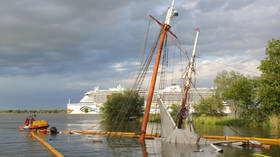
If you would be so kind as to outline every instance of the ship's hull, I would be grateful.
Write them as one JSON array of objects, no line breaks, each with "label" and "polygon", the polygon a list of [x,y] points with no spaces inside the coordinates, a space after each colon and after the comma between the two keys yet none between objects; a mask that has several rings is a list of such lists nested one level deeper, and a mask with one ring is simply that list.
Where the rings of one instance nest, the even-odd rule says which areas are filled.
[{"label": "ship's hull", "polygon": [[100,105],[99,105],[95,103],[76,103],[74,104],[67,104],[67,114],[99,114],[101,113],[100,109]]},{"label": "ship's hull", "polygon": [[23,129],[31,129],[29,130],[36,129],[46,129],[50,126],[49,125],[46,125],[42,126],[21,126],[18,128]]}]

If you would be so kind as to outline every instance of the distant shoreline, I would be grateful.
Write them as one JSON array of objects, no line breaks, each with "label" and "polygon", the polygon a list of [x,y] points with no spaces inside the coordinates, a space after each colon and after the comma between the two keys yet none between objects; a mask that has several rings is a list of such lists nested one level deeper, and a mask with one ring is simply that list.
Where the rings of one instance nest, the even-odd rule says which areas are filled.
[{"label": "distant shoreline", "polygon": [[0,110],[0,114],[3,113],[65,113],[66,115],[67,111],[68,110],[62,110],[62,109],[60,110]]}]

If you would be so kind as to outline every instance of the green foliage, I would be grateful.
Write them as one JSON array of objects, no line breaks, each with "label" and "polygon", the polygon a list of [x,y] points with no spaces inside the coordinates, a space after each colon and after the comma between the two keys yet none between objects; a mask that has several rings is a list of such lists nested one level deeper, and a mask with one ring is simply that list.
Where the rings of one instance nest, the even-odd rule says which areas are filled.
[{"label": "green foliage", "polygon": [[171,106],[171,110],[170,114],[174,121],[176,122],[178,120],[178,116],[180,115],[178,115],[180,111],[181,107],[181,105],[172,104]]},{"label": "green foliage", "polygon": [[[233,71],[229,72],[225,71],[225,70],[217,74],[215,81],[215,97],[220,98],[229,104],[233,113],[235,118],[238,112],[239,118],[222,121],[216,123],[222,125],[227,125],[240,126],[244,125],[253,127],[254,126],[265,126],[270,127],[279,128],[280,106],[280,40],[271,39],[273,40],[268,41],[268,45],[266,49],[266,53],[267,57],[261,61],[261,64],[258,68],[263,72],[259,78],[250,78],[248,75],[247,77]],[[216,103],[209,98],[208,102],[201,101],[199,105],[195,108],[200,115],[211,115],[211,105]]]},{"label": "green foliage", "polygon": [[214,124],[219,125],[234,126],[246,126],[248,123],[249,122],[244,119],[234,118],[236,119],[228,118],[230,119],[220,120],[222,121],[218,121]]},{"label": "green foliage", "polygon": [[161,119],[160,114],[150,114],[149,117],[149,122],[160,123],[161,121]]},{"label": "green foliage", "polygon": [[224,70],[223,72],[218,73],[214,82],[215,82],[216,91],[215,93],[216,97],[221,97],[221,99],[229,104],[232,112],[233,112],[235,119],[237,114],[238,113],[240,117],[245,118],[246,118],[250,117],[251,111],[250,109],[252,109],[256,108],[255,97],[255,93],[256,83],[255,79],[250,78],[249,76],[247,77],[234,71],[228,72]]},{"label": "green foliage", "polygon": [[233,82],[238,79],[241,75],[240,74],[233,71],[229,72],[226,71],[226,70],[222,70],[224,71],[218,73],[215,80],[214,79],[215,93],[216,97],[220,97],[222,100],[227,102],[230,106],[232,112],[233,112],[235,119],[238,111],[238,108],[237,103],[233,100],[234,101],[229,101],[228,95],[227,95],[226,91],[229,90],[230,87],[232,83]]},{"label": "green foliage", "polygon": [[200,99],[200,103],[194,106],[196,113],[196,115],[201,116],[222,116],[224,115],[223,111],[222,111],[224,107],[223,104],[222,99],[219,97],[214,95],[212,96],[204,99]]},{"label": "green foliage", "polygon": [[256,103],[254,103],[255,95],[255,81],[242,75],[239,75],[236,79],[230,83],[229,88],[224,91],[223,94],[225,98],[232,101],[237,107],[239,111],[239,114],[241,118],[249,118],[251,109],[257,108],[256,107]]},{"label": "green foliage", "polygon": [[268,45],[266,49],[266,55],[268,55],[265,59],[261,61],[261,65],[258,67],[262,72],[261,76],[259,79],[259,85],[257,94],[258,98],[257,98],[259,103],[261,104],[261,109],[268,115],[272,115],[274,114],[279,115],[280,111],[280,40],[275,40],[274,38],[270,41],[268,41]]},{"label": "green foliage", "polygon": [[110,122],[117,121],[121,122],[124,121],[135,121],[142,117],[143,115],[144,98],[139,95],[137,91],[136,91],[127,90],[122,93],[114,93],[111,95],[107,97],[107,101],[102,105],[104,106],[100,108],[103,114],[100,116],[106,121],[112,121]]},{"label": "green foliage", "polygon": [[222,70],[224,71],[217,73],[216,77],[214,81],[215,91],[215,95],[222,98],[224,100],[226,100],[227,99],[223,93],[224,93],[224,91],[228,89],[229,87],[230,89],[230,84],[236,80],[240,75],[241,74],[234,72],[236,71],[227,72],[226,70]]},{"label": "green foliage", "polygon": [[228,117],[223,117],[207,116],[203,116],[199,117],[193,119],[195,120],[193,121],[195,125],[199,124],[208,125],[217,125],[219,123],[223,123],[225,121],[232,120],[232,118]]},{"label": "green foliage", "polygon": [[203,125],[212,126],[219,125],[226,126],[245,127],[256,128],[260,127],[273,128],[279,128],[280,126],[280,122],[279,117],[275,116],[270,116],[269,119],[259,122],[250,120],[248,119],[239,118],[223,117],[206,116],[203,116],[195,118],[194,119],[193,121],[195,125]]}]

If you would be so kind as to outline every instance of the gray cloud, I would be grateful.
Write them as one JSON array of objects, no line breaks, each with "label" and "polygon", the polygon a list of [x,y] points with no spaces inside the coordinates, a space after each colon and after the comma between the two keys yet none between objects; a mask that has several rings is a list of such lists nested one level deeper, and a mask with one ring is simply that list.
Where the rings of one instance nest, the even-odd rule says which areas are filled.
[{"label": "gray cloud", "polygon": [[[0,78],[1,82],[0,97],[0,104],[17,104],[21,102],[31,105],[36,96],[36,104],[50,104],[65,103],[65,96],[73,97],[77,101],[84,91],[96,85],[106,88],[114,86],[118,83],[126,84],[125,80],[131,80],[136,68],[134,64],[128,64],[137,61],[143,44],[143,40],[150,13],[163,22],[164,13],[171,0],[153,0],[145,1],[127,0],[113,1],[105,0],[101,1],[85,0],[80,1],[72,0],[54,0],[42,1],[34,0],[8,1],[0,0]],[[184,48],[191,50],[195,35],[194,28],[199,27],[201,31],[198,50],[199,56],[208,60],[209,56],[216,58],[218,57],[245,56],[255,61],[264,58],[264,49],[267,41],[273,37],[278,38],[280,34],[279,29],[280,5],[277,0],[268,1],[264,0],[255,1],[251,0],[190,0],[186,1],[176,1],[176,8],[179,12],[179,17],[174,18],[172,25],[172,30],[179,38]],[[150,42],[156,37],[159,27],[152,22]],[[212,81],[205,78],[200,81],[202,86],[211,86]],[[37,91],[54,98],[46,100],[46,96],[38,96]],[[14,95],[22,100],[13,100]],[[31,96],[32,100],[22,98]],[[21,87],[19,91],[16,86]]]}]

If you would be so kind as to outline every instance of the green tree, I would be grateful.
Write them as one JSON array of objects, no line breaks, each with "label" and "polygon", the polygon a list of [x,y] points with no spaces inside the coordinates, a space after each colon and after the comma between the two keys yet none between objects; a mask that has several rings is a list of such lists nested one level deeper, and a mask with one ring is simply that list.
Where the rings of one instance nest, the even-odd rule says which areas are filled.
[{"label": "green tree", "polygon": [[280,40],[275,40],[274,38],[270,41],[268,41],[268,45],[266,48],[266,53],[267,57],[261,61],[261,65],[258,67],[262,72],[262,73],[259,79],[259,83],[257,93],[258,98],[257,99],[261,106],[261,109],[268,115],[279,115],[280,111]]},{"label": "green tree", "polygon": [[[223,93],[224,97],[231,101],[231,104],[232,102],[237,109],[238,107],[240,117],[245,119],[250,117],[252,109],[256,108],[256,103],[254,102],[255,96],[255,81],[242,75],[239,75],[237,79],[230,83],[229,88],[225,89]],[[236,118],[236,114],[235,112],[235,116]]]},{"label": "green tree", "polygon": [[233,113],[235,118],[237,118],[236,117],[238,110],[237,102],[231,100],[230,102],[227,94],[225,94],[225,91],[229,89],[232,82],[233,82],[238,79],[241,75],[240,74],[235,72],[236,71],[227,72],[226,70],[222,70],[224,71],[217,73],[216,79],[214,81],[215,91],[215,95],[216,97],[220,97],[222,100],[227,102],[230,106],[230,108]]},{"label": "green tree", "polygon": [[117,121],[121,122],[137,120],[143,116],[143,114],[144,98],[139,95],[137,91],[127,90],[122,93],[114,93],[111,95],[107,97],[107,101],[104,103],[102,108],[101,109],[102,113],[102,118],[106,121],[116,122]]},{"label": "green tree", "polygon": [[256,108],[255,97],[255,93],[256,81],[248,76],[247,78],[243,75],[234,71],[228,72],[224,70],[224,71],[218,73],[214,82],[215,84],[215,93],[216,97],[220,97],[221,99],[229,104],[232,112],[233,112],[234,118],[236,118],[238,112],[242,119],[243,118],[247,118],[251,115],[254,108]]},{"label": "green tree", "polygon": [[217,73],[216,77],[214,81],[215,91],[215,95],[222,98],[223,100],[227,100],[226,99],[225,95],[223,95],[223,92],[230,87],[230,84],[237,79],[240,75],[240,74],[235,72],[235,71],[228,72],[225,70],[222,71]]},{"label": "green tree", "polygon": [[210,116],[223,116],[224,114],[222,110],[223,110],[224,106],[223,107],[223,102],[221,98],[221,97],[214,95],[212,96],[204,99],[200,99],[200,103],[194,106],[196,113],[196,115],[201,116],[201,115]]}]

